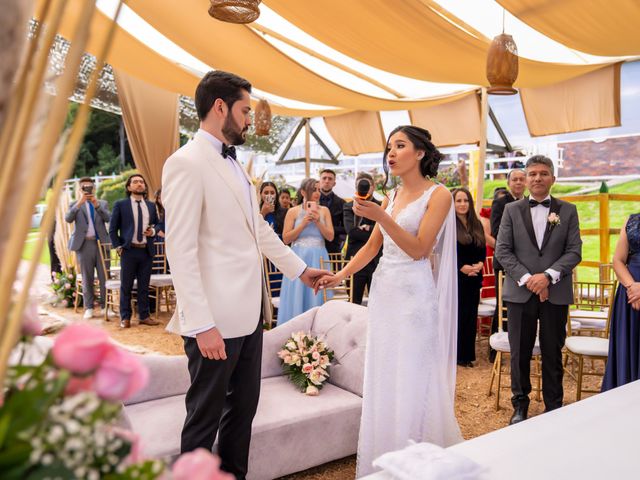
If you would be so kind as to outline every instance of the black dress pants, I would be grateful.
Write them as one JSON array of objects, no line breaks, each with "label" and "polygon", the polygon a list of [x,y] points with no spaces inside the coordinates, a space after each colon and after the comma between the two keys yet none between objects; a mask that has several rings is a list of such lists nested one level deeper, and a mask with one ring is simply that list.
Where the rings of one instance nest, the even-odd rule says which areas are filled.
[{"label": "black dress pants", "polygon": [[239,480],[245,479],[247,473],[252,423],[258,404],[260,388],[263,332],[261,320],[252,334],[236,338],[224,339],[227,360],[211,360],[202,356],[195,338],[183,337],[191,381],[191,385],[186,394],[186,404],[187,414],[181,437],[181,453],[201,448],[211,451],[217,434],[218,439],[217,452],[221,459],[221,469],[234,475]]},{"label": "black dress pants", "polygon": [[376,258],[362,269],[354,274],[353,279],[353,303],[358,304],[362,304],[365,287],[367,287],[370,292],[372,277],[378,262]]},{"label": "black dress pants", "polygon": [[149,296],[149,286],[152,268],[153,259],[146,249],[136,248],[122,250],[121,263],[120,315],[123,320],[127,319],[130,320],[132,315],[131,306],[131,299],[134,282],[137,279],[137,304],[139,319],[146,319],[150,317]]},{"label": "black dress pants", "polygon": [[549,301],[540,302],[538,295],[532,295],[526,303],[516,303],[508,302],[508,320],[509,326],[508,335],[511,353],[511,377],[512,403],[515,407],[519,405],[528,405],[529,401],[528,395],[531,391],[530,372],[530,364],[537,331],[538,318],[540,322],[539,338],[542,360],[542,382],[543,396],[546,412],[562,407],[563,397],[563,377],[562,350],[566,336],[566,326],[568,310],[568,305],[553,305]]}]

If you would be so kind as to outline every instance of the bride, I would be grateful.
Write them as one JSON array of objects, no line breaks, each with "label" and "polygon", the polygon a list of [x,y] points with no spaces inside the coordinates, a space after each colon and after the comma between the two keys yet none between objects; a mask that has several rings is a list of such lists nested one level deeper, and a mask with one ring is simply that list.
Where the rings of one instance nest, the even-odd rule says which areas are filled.
[{"label": "bride", "polygon": [[376,221],[376,225],[369,241],[344,268],[333,277],[324,276],[315,283],[319,289],[333,287],[368,264],[383,245],[383,254],[374,275],[368,304],[369,318],[364,378],[363,403],[358,449],[357,477],[365,476],[375,471],[372,461],[384,453],[406,447],[410,440],[447,446],[462,440],[454,413],[457,306],[456,225],[451,193],[433,181],[442,155],[435,147],[427,130],[413,126],[399,126],[389,136],[383,160],[385,173],[401,177],[402,184],[379,206],[373,202],[355,198],[353,210],[356,215]]}]

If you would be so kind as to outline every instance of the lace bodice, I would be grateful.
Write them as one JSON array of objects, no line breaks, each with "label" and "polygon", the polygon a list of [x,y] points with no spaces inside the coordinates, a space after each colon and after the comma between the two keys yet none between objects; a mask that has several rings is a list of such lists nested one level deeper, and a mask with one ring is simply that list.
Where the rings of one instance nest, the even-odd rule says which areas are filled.
[{"label": "lace bodice", "polygon": [[[394,191],[386,210],[389,215],[395,216],[395,221],[405,230],[413,235],[417,235],[419,227],[427,207],[428,202],[433,192],[438,185],[433,185],[423,193],[420,197],[406,205],[401,211],[394,211],[394,207],[397,191]],[[397,245],[385,230],[381,228],[383,239],[383,255],[385,262],[402,263],[416,262],[423,263],[428,263],[426,257],[417,261],[412,258]]]},{"label": "lace bodice", "polygon": [[640,254],[640,214],[632,214],[629,218],[626,227],[626,231],[627,237],[629,244],[629,257]]}]

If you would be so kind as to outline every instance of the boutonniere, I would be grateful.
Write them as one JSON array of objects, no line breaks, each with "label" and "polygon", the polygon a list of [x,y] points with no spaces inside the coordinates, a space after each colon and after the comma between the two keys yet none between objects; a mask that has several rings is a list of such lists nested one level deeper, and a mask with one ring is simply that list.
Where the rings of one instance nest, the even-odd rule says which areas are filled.
[{"label": "boutonniere", "polygon": [[561,221],[560,217],[555,213],[553,212],[549,214],[548,219],[548,223],[553,227],[559,225],[560,225]]}]

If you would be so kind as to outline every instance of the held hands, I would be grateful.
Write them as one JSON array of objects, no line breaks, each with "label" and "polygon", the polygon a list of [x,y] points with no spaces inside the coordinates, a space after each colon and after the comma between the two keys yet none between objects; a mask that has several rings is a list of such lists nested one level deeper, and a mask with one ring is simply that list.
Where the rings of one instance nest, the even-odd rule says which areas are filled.
[{"label": "held hands", "polygon": [[536,295],[540,295],[543,291],[543,290],[548,289],[550,283],[546,276],[542,273],[538,273],[531,276],[526,283],[526,287]]},{"label": "held hands", "polygon": [[323,275],[317,279],[314,285],[314,293],[316,293],[320,290],[327,288],[332,288],[338,285],[343,281],[345,276],[340,271],[336,274],[330,273],[332,272],[323,271]]},{"label": "held hands", "polygon": [[314,268],[307,267],[300,276],[299,279],[307,286],[314,289],[317,294],[317,289],[315,285],[318,279],[325,276],[334,276],[331,272]]},{"label": "held hands", "polygon": [[380,222],[384,217],[386,213],[382,207],[376,203],[371,201],[359,199],[358,197],[354,197],[354,201],[353,210],[354,214],[358,216],[363,217],[376,222]]},{"label": "held hands", "polygon": [[197,344],[202,356],[211,360],[226,360],[227,358],[224,341],[218,329],[214,327],[209,330],[200,333],[196,335]]}]

